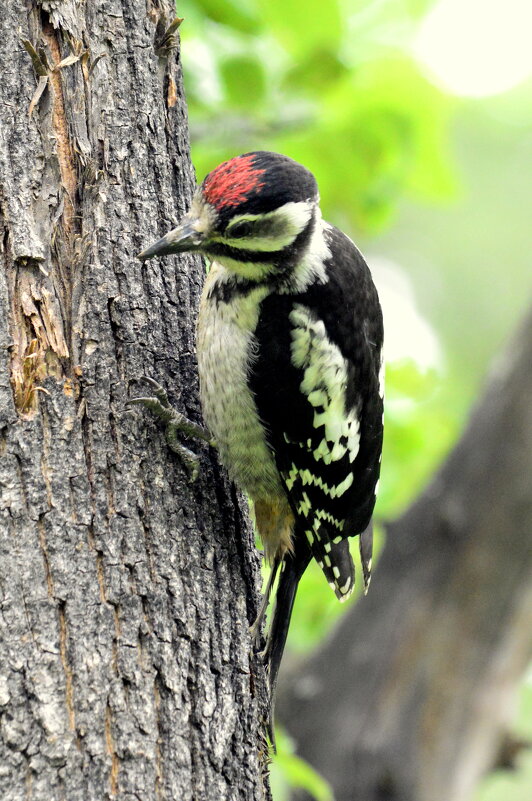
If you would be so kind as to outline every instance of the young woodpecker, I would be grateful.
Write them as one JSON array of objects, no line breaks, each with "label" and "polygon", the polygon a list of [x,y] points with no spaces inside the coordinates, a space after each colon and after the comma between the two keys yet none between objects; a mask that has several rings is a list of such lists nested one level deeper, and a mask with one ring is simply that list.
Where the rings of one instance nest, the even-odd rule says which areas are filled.
[{"label": "young woodpecker", "polygon": [[[365,590],[369,586],[372,545],[371,519],[379,475],[383,432],[382,367],[383,324],[379,300],[366,263],[353,242],[338,229],[322,220],[316,181],[307,169],[283,155],[261,151],[244,154],[221,164],[203,180],[181,225],[140,254],[140,260],[186,251],[199,251],[213,261],[202,293],[197,330],[197,350],[203,415],[229,474],[254,502],[256,522],[272,571],[255,630],[257,634],[278,567],[282,567],[266,649],[272,698],[298,583],[313,556],[339,600],[346,601],[354,587],[354,569],[347,538],[359,535]],[[198,434],[208,440],[209,434],[195,425]]]}]

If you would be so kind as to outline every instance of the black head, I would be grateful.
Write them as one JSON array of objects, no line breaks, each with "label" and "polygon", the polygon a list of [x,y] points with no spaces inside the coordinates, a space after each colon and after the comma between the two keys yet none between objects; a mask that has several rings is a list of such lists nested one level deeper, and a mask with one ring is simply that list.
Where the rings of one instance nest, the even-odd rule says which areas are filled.
[{"label": "black head", "polygon": [[206,176],[199,189],[205,201],[215,209],[218,217],[218,225],[222,230],[233,217],[246,214],[255,215],[264,214],[280,208],[288,203],[315,203],[318,199],[318,190],[315,178],[311,172],[295,161],[283,155],[266,151],[256,151],[239,156],[223,163]]},{"label": "black head", "polygon": [[258,151],[241,155],[221,164],[206,177],[196,191],[191,208],[179,227],[139,255],[142,260],[169,253],[198,250],[221,262],[236,273],[249,277],[290,265],[307,243],[313,230],[319,197],[315,178],[306,168],[286,156],[266,151]]}]

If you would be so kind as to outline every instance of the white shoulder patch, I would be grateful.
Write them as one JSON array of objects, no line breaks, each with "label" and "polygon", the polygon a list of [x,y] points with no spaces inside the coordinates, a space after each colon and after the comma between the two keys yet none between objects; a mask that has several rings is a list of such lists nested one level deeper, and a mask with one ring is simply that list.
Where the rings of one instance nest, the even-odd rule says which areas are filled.
[{"label": "white shoulder patch", "polygon": [[315,227],[305,254],[295,268],[286,291],[293,291],[302,292],[311,284],[317,282],[323,284],[327,283],[328,278],[324,263],[331,258],[331,252],[326,240],[325,232],[330,226],[322,221],[320,210],[317,207],[316,212],[317,217]]},{"label": "white shoulder patch", "polygon": [[385,392],[385,367],[384,354],[381,348],[380,361],[380,365],[378,378],[379,386],[379,394],[382,400],[384,400]]},{"label": "white shoulder patch", "polygon": [[[345,412],[348,368],[346,360],[336,345],[329,340],[323,321],[315,319],[310,309],[297,303],[290,314],[292,344],[291,355],[293,364],[304,371],[300,389],[314,409],[313,424],[315,429],[324,427],[324,438],[313,452],[314,459],[323,461],[327,464],[339,460],[347,453],[351,464],[355,459],[359,450],[360,438],[360,428],[356,408]],[[337,487],[336,494],[340,495],[348,487]]]}]

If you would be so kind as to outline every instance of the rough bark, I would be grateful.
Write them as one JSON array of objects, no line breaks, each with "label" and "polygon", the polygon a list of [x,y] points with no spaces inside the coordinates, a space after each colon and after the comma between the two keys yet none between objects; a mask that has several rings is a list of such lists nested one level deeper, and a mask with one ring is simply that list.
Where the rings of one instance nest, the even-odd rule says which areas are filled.
[{"label": "rough bark", "polygon": [[493,767],[510,726],[515,707],[516,692],[532,651],[532,313],[501,360],[460,442],[427,491],[400,520],[387,527],[387,539],[369,593],[347,614],[334,634],[289,683],[278,704],[278,712],[298,743],[298,751],[330,781],[337,801],[466,801],[483,773]]},{"label": "rough bark", "polygon": [[201,480],[191,486],[179,461],[168,451],[161,428],[145,412],[125,410],[129,380],[147,374],[163,383],[180,409],[199,420],[193,324],[204,267],[190,256],[142,265],[134,258],[138,251],[174,225],[189,203],[194,184],[175,32],[167,31],[176,13],[172,0],[53,0],[38,2],[7,0],[0,16],[0,222],[2,227],[0,281],[0,783],[2,801],[50,801],[264,799],[260,732],[262,683],[259,666],[251,664],[248,620],[254,616],[259,568],[249,525],[213,453],[203,446]]}]

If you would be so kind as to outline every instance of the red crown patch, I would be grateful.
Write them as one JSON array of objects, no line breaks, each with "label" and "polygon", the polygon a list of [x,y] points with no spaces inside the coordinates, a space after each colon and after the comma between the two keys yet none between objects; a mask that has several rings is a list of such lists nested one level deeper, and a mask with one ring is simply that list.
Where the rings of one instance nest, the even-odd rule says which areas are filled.
[{"label": "red crown patch", "polygon": [[239,156],[223,163],[208,175],[203,184],[203,195],[207,201],[218,209],[228,206],[236,206],[248,199],[250,193],[262,187],[264,183],[260,181],[260,177],[266,170],[253,167],[254,155],[248,156]]}]

